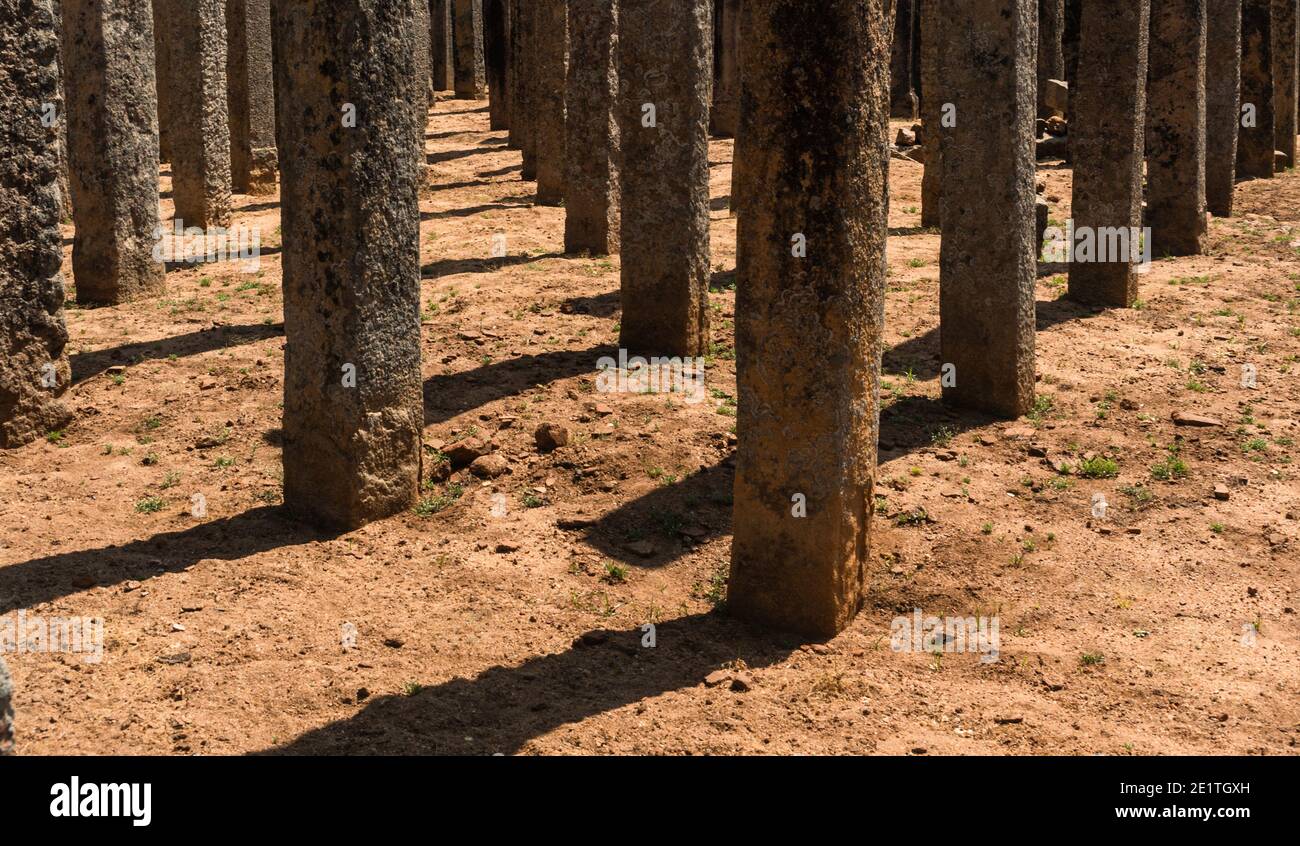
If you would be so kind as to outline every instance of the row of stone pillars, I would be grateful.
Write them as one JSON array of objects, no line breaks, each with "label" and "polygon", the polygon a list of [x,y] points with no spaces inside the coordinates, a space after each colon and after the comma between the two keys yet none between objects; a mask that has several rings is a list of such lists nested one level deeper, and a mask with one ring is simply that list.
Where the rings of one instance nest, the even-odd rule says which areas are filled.
[{"label": "row of stone pillars", "polygon": [[[875,462],[887,230],[892,0],[824,0],[810,16],[804,0],[747,0],[739,6],[735,42],[739,47],[737,376],[740,398],[730,605],[736,614],[774,626],[827,636],[844,627],[860,605],[867,563]],[[272,5],[277,145],[281,170],[285,330],[284,466],[286,507],[314,522],[347,528],[400,511],[414,503],[420,485],[423,414],[419,336],[419,189],[436,23],[425,0],[277,0]],[[709,349],[708,137],[716,61],[713,5],[703,0],[520,0],[509,2],[502,82],[511,134],[537,172],[539,200],[565,203],[567,249],[621,252],[621,346],[641,355],[698,356]],[[1004,417],[1025,413],[1034,400],[1035,157],[1039,9],[1035,0],[923,0],[920,18],[924,80],[922,101],[940,105],[926,131],[942,242],[940,310],[945,399]],[[1207,160],[1206,58],[1211,48],[1208,0],[1131,0],[1121,10],[1084,3],[1075,48],[1076,212],[1081,224],[1118,230],[1138,226],[1145,140],[1151,246],[1156,254],[1197,251],[1204,238]],[[23,298],[6,309],[0,415],[7,438],[59,418],[58,387],[39,389],[42,367],[67,368],[58,293],[57,156],[38,106],[58,92],[41,43],[51,32],[16,20],[12,3],[2,25],[27,64],[4,88],[6,113],[18,116],[5,140],[20,154],[0,167],[4,190],[22,198],[5,229],[28,261],[7,267],[2,296]],[[1102,305],[1129,306],[1135,294],[1131,250],[1097,268],[1072,262],[1070,294]],[[187,78],[210,79],[223,64],[200,47],[171,53],[190,61]],[[1275,54],[1272,40],[1244,15],[1242,41]],[[194,33],[221,21],[206,0],[192,3]],[[194,159],[191,137],[172,132],[173,157]],[[141,24],[151,23],[144,5],[122,0]],[[130,215],[127,205],[104,214],[109,226]],[[173,107],[194,93],[176,86]],[[144,80],[150,63],[133,65]]]}]

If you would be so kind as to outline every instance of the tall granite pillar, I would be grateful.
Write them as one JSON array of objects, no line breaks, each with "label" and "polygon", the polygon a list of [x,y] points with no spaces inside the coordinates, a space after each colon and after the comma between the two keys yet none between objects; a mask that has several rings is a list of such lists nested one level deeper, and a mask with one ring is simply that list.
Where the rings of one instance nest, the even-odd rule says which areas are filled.
[{"label": "tall granite pillar", "polygon": [[1150,67],[1148,90],[1148,118],[1151,122],[1148,153],[1147,223],[1151,229],[1152,255],[1200,255],[1207,230],[1205,179],[1206,118],[1206,0],[1160,0],[1151,10]]},{"label": "tall granite pillar", "polygon": [[1297,25],[1297,0],[1273,0],[1272,25],[1271,29],[1272,47],[1271,55],[1274,87],[1274,148],[1287,156],[1285,167],[1295,167],[1297,147],[1297,104],[1298,82]]},{"label": "tall granite pillar", "polygon": [[509,102],[508,98],[509,82],[509,0],[483,0],[485,70],[489,96],[490,130],[509,130]]},{"label": "tall granite pillar", "polygon": [[539,95],[536,69],[539,55],[538,39],[540,10],[539,0],[521,0],[523,7],[521,14],[519,31],[522,73],[519,93],[521,120],[524,126],[521,142],[522,160],[521,176],[524,181],[537,180],[538,130],[538,103]]},{"label": "tall granite pillar", "polygon": [[621,246],[621,346],[637,354],[673,356],[702,356],[708,348],[709,213],[708,122],[712,76],[712,19],[709,0],[627,0],[619,7],[620,127],[623,152]]},{"label": "tall granite pillar", "polygon": [[1213,215],[1226,217],[1232,214],[1239,126],[1241,119],[1241,22],[1242,0],[1208,0],[1207,12],[1206,111],[1207,135],[1206,162],[1206,190],[1207,208]]},{"label": "tall granite pillar", "polygon": [[943,198],[940,290],[941,362],[954,367],[954,381],[942,389],[946,401],[1010,418],[1026,413],[1033,404],[1035,380],[1035,226],[1036,14],[1036,0],[944,0],[943,48],[939,51],[945,101],[955,105],[954,125],[943,130],[941,142]]},{"label": "tall granite pillar", "polygon": [[160,294],[164,289],[164,266],[153,257],[159,223],[156,82],[151,8],[148,0],[63,0],[64,50],[69,64],[66,85],[69,134],[69,167],[75,224],[73,270],[78,302],[85,304],[116,304]]},{"label": "tall granite pillar", "polygon": [[174,120],[170,104],[170,82],[172,78],[171,63],[171,45],[170,28],[164,16],[166,0],[152,0],[152,18],[154,38],[157,111],[160,162],[171,162],[170,139],[171,124]]},{"label": "tall granite pillar", "polygon": [[1149,35],[1150,0],[1129,0],[1113,7],[1088,3],[1082,9],[1078,97],[1071,129],[1073,153],[1073,186],[1072,215],[1076,233],[1093,234],[1093,250],[1075,252],[1069,266],[1068,295],[1081,302],[1125,308],[1137,299],[1137,277],[1133,270],[1133,258],[1139,246],[1143,192],[1145,108]]},{"label": "tall granite pillar", "polygon": [[593,255],[604,255],[618,250],[619,232],[619,179],[620,145],[617,118],[618,80],[617,40],[618,0],[569,0],[570,21],[569,40],[570,58],[567,87],[565,211],[565,253],[587,252]]},{"label": "tall granite pillar", "polygon": [[[742,37],[747,45],[746,90],[754,115],[747,127],[754,141],[747,151],[753,180],[739,224],[736,329],[738,408],[733,542],[728,599],[729,613],[768,627],[824,638],[842,631],[859,611],[871,562],[870,539],[879,416],[879,372],[882,350],[887,231],[890,34],[886,0],[822,0],[815,15],[804,15],[804,0],[758,0],[744,4]],[[790,246],[795,235],[806,237],[807,256],[796,256]]]},{"label": "tall granite pillar", "polygon": [[284,303],[286,341],[284,404],[284,500],[290,510],[319,525],[348,528],[401,511],[415,503],[420,485],[423,414],[419,320],[420,259],[418,190],[421,182],[429,68],[421,0],[276,0],[273,10],[278,147],[281,151]]},{"label": "tall granite pillar", "polygon": [[488,97],[484,51],[483,0],[452,0],[454,20],[453,24],[455,69],[454,88],[456,98],[476,100]]},{"label": "tall granite pillar", "polygon": [[1274,172],[1275,130],[1271,52],[1272,48],[1271,24],[1272,16],[1272,0],[1243,0],[1242,11],[1241,106],[1237,168],[1240,177],[1271,178]]},{"label": "tall granite pillar", "polygon": [[226,73],[226,41],[225,0],[154,0],[163,4],[170,38],[171,71],[169,103],[174,115],[170,133],[172,159],[175,218],[188,227],[229,227],[231,211],[231,158]]},{"label": "tall granite pillar", "polygon": [[566,82],[568,55],[568,0],[536,0],[538,7],[538,28],[536,32],[537,59],[533,69],[535,76],[534,131],[536,135],[537,203],[544,205],[560,205],[565,198]]},{"label": "tall granite pillar", "polygon": [[12,697],[13,693],[12,682],[5,662],[0,657],[0,756],[8,756],[13,754],[15,749],[14,712],[12,704]]},{"label": "tall granite pillar", "polygon": [[1048,80],[1065,80],[1065,62],[1063,48],[1063,34],[1065,19],[1064,0],[1038,0],[1039,31],[1037,76],[1038,82],[1038,115],[1042,118],[1050,117],[1054,112],[1047,104],[1045,95],[1048,87]]},{"label": "tall granite pillar", "polygon": [[508,146],[512,149],[522,149],[526,120],[522,91],[524,71],[521,29],[525,24],[523,17],[522,0],[508,0],[509,33],[507,57],[508,61],[507,80],[509,115],[509,131]]},{"label": "tall granite pillar", "polygon": [[[68,338],[64,320],[64,294],[61,274],[62,244],[59,225],[61,206],[56,126],[44,122],[46,104],[58,104],[58,65],[59,35],[51,5],[20,0],[0,0],[0,42],[6,46],[0,65],[0,147],[0,256],[0,422],[0,449],[22,446],[68,424],[72,416],[59,399],[71,382],[65,348]],[[0,754],[12,749],[9,679],[0,663]]]},{"label": "tall granite pillar", "polygon": [[715,74],[712,109],[710,115],[710,131],[712,135],[722,137],[734,137],[737,128],[739,104],[739,76],[738,53],[739,24],[741,0],[715,0]]},{"label": "tall granite pillar", "polygon": [[[1082,8],[1086,0],[1064,0],[1062,35],[1062,52],[1066,79],[1070,86],[1072,95],[1078,75],[1078,67],[1080,59],[1080,33]],[[1066,117],[1068,122],[1073,120],[1073,97],[1071,96],[1068,104]]]},{"label": "tall granite pillar", "polygon": [[914,46],[914,10],[917,0],[894,0],[896,8],[891,51],[890,109],[892,117],[913,120],[917,117],[917,96],[913,85],[912,70]]},{"label": "tall granite pillar", "polygon": [[943,118],[944,90],[939,77],[940,65],[940,52],[943,48],[941,25],[943,21],[942,0],[918,0],[921,23],[920,75],[923,93],[921,100],[922,136],[924,159],[922,184],[921,225],[927,228],[942,226],[941,207],[941,193],[942,153],[940,139],[944,129],[942,125]]},{"label": "tall granite pillar", "polygon": [[228,46],[227,69],[231,154],[232,190],[250,194],[269,194],[275,191],[278,169],[275,142],[275,120],[270,22],[270,0],[226,0]]},{"label": "tall granite pillar", "polygon": [[454,89],[455,72],[452,6],[454,0],[430,0],[430,33],[432,76],[432,84],[435,91],[445,91]]}]

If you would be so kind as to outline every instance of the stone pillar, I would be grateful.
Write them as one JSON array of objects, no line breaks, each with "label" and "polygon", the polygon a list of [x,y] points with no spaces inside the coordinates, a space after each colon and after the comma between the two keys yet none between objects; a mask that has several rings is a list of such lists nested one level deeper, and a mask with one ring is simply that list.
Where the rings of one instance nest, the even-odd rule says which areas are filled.
[{"label": "stone pillar", "polygon": [[1071,134],[1074,172],[1072,210],[1075,232],[1095,234],[1092,254],[1076,251],[1069,266],[1069,296],[1081,302],[1125,308],[1137,300],[1138,286],[1132,260],[1140,245],[1143,186],[1145,108],[1149,35],[1150,0],[1129,0],[1119,5],[1086,4],[1082,11],[1078,97]]},{"label": "stone pillar", "polygon": [[[1073,91],[1078,75],[1078,67],[1080,59],[1079,45],[1082,9],[1085,0],[1064,0],[1064,17],[1062,29],[1062,50],[1066,79]],[[1070,97],[1067,110],[1067,123],[1073,120],[1073,97]]]},{"label": "stone pillar", "polygon": [[1232,215],[1238,137],[1240,122],[1241,20],[1242,0],[1208,0],[1207,31],[1207,113],[1206,194],[1208,211],[1217,216],[1227,217]]},{"label": "stone pillar", "polygon": [[227,77],[230,122],[232,190],[250,194],[269,194],[275,191],[278,167],[275,143],[275,121],[270,23],[270,0],[226,0],[228,44]]},{"label": "stone pillar", "polygon": [[922,138],[924,153],[922,188],[921,225],[928,228],[942,226],[941,191],[942,156],[940,140],[942,132],[943,90],[939,76],[940,64],[942,10],[940,6],[941,0],[919,0],[921,31],[920,68],[923,94],[921,98]]},{"label": "stone pillar", "polygon": [[945,401],[1011,418],[1025,413],[1033,406],[1035,379],[1035,282],[1037,251],[1035,231],[1036,7],[1035,0],[942,0],[944,40],[940,55],[944,100],[955,105],[954,125],[941,131],[943,201],[940,291],[941,349],[943,366],[953,365],[954,382],[943,389]]},{"label": "stone pillar", "polygon": [[[0,150],[0,266],[0,449],[19,447],[67,424],[72,416],[59,399],[71,381],[65,349],[68,339],[63,312],[62,243],[59,226],[61,203],[59,190],[60,166],[57,145],[57,124],[46,125],[47,108],[58,108],[59,35],[49,3],[0,2],[0,41],[6,48],[0,67]],[[0,752],[7,751],[11,742],[8,677],[0,668]]]},{"label": "stone pillar", "polygon": [[712,135],[723,137],[734,137],[737,128],[739,107],[739,76],[738,53],[739,24],[741,0],[715,0],[715,72],[713,100],[710,116],[710,131]]},{"label": "stone pillar", "polygon": [[164,16],[166,0],[152,0],[152,20],[154,37],[157,114],[160,162],[171,162],[170,139],[171,125],[174,119],[171,109],[170,82],[172,78],[171,63],[171,41],[168,24]]},{"label": "stone pillar", "polygon": [[1047,104],[1045,95],[1048,85],[1048,79],[1065,80],[1065,62],[1063,49],[1064,11],[1064,0],[1038,0],[1039,31],[1037,76],[1038,82],[1038,116],[1044,119],[1055,113]]},{"label": "stone pillar", "polygon": [[15,744],[14,719],[14,713],[12,705],[12,682],[5,662],[0,657],[0,756],[9,756],[14,754]]},{"label": "stone pillar", "polygon": [[483,0],[452,0],[454,19],[453,27],[455,71],[454,92],[457,99],[479,100],[487,97],[486,73],[484,51]]},{"label": "stone pillar", "polygon": [[1272,47],[1271,24],[1272,13],[1271,0],[1243,0],[1242,11],[1241,116],[1239,125],[1237,171],[1240,177],[1271,178],[1274,172],[1275,130],[1271,51]]},{"label": "stone pillar", "polygon": [[175,116],[170,130],[175,217],[187,227],[229,227],[231,217],[231,161],[228,106],[227,102],[225,0],[154,0],[164,5],[171,52],[170,106]]},{"label": "stone pillar", "polygon": [[508,9],[509,25],[507,86],[509,111],[509,133],[508,146],[513,149],[522,149],[527,118],[523,104],[522,94],[524,71],[521,30],[524,25],[522,4],[521,0],[508,0]]},{"label": "stone pillar", "polygon": [[604,255],[618,250],[619,234],[619,177],[620,145],[616,111],[618,94],[617,29],[618,0],[569,0],[570,18],[569,44],[570,60],[567,82],[565,237],[565,253],[588,252],[592,255]]},{"label": "stone pillar", "polygon": [[890,95],[890,109],[892,117],[914,120],[917,116],[917,98],[912,81],[913,33],[914,8],[917,0],[895,0],[895,19],[892,39]]},{"label": "stone pillar", "polygon": [[432,84],[435,91],[453,90],[455,74],[452,11],[452,0],[430,0],[430,30],[432,77]]},{"label": "stone pillar", "polygon": [[508,98],[509,82],[509,15],[508,0],[483,0],[484,34],[484,49],[486,77],[489,94],[490,130],[509,130],[509,102]]},{"label": "stone pillar", "polygon": [[[818,638],[831,637],[846,627],[860,608],[868,569],[879,414],[879,372],[882,350],[887,228],[890,53],[888,0],[821,0],[815,18],[804,17],[805,0],[765,0],[744,4],[742,36],[746,44],[746,102],[753,110],[748,163],[753,180],[739,224],[736,341],[739,408],[729,612],[745,620]],[[806,258],[793,255],[792,238],[806,237]]]},{"label": "stone pillar", "polygon": [[538,27],[536,31],[536,45],[534,119],[534,131],[536,135],[537,203],[543,205],[559,205],[565,200],[566,83],[568,52],[568,0],[536,0],[538,8]]},{"label": "stone pillar", "polygon": [[64,0],[64,49],[68,60],[67,87],[71,189],[75,220],[73,272],[79,304],[116,304],[160,294],[164,289],[164,266],[153,257],[159,231],[157,116],[152,15],[149,0]]},{"label": "stone pillar", "polygon": [[284,499],[288,509],[319,525],[349,528],[402,511],[415,503],[420,485],[423,414],[419,320],[420,259],[418,190],[421,184],[429,68],[421,0],[276,0],[273,9],[278,146],[281,151],[284,305],[286,339],[284,407]]},{"label": "stone pillar", "polygon": [[1207,230],[1205,180],[1206,109],[1206,0],[1163,0],[1152,7],[1148,91],[1148,165],[1147,220],[1151,230],[1152,254],[1158,257],[1201,254]]},{"label": "stone pillar", "polygon": [[522,6],[519,29],[521,64],[522,69],[519,92],[520,108],[520,119],[524,128],[521,141],[522,159],[521,178],[526,181],[537,180],[537,107],[538,95],[536,70],[538,55],[537,39],[539,12],[538,0],[521,0]]},{"label": "stone pillar", "polygon": [[619,8],[620,128],[623,152],[621,247],[621,346],[635,353],[671,356],[702,356],[708,349],[709,215],[708,125],[712,75],[712,15],[709,0],[626,0]]},{"label": "stone pillar", "polygon": [[1297,0],[1273,0],[1271,35],[1272,41],[1271,57],[1274,87],[1274,148],[1287,156],[1286,167],[1294,167],[1297,149],[1297,78],[1298,64],[1297,43]]}]

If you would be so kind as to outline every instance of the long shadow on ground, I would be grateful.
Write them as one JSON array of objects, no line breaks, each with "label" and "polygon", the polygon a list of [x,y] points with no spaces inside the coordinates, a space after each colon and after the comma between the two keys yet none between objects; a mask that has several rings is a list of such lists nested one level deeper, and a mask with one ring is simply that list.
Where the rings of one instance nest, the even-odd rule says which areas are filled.
[{"label": "long shadow on ground", "polygon": [[191,356],[231,346],[245,344],[284,335],[284,325],[249,324],[216,327],[158,340],[126,344],[93,352],[79,353],[70,356],[73,384],[78,383],[101,373],[110,367],[119,364],[132,364],[142,360]]}]

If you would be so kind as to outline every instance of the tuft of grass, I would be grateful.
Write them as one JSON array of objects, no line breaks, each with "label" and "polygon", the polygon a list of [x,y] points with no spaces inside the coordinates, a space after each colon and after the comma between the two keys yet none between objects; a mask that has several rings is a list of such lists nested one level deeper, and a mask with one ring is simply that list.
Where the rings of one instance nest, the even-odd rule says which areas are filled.
[{"label": "tuft of grass", "polygon": [[1118,476],[1119,467],[1117,462],[1111,459],[1098,456],[1091,459],[1083,459],[1078,466],[1078,473],[1081,477],[1097,479],[1106,478],[1114,478]]},{"label": "tuft of grass", "polygon": [[135,505],[135,512],[143,514],[156,513],[162,510],[165,506],[166,502],[162,497],[156,496],[152,496],[139,500]]}]

